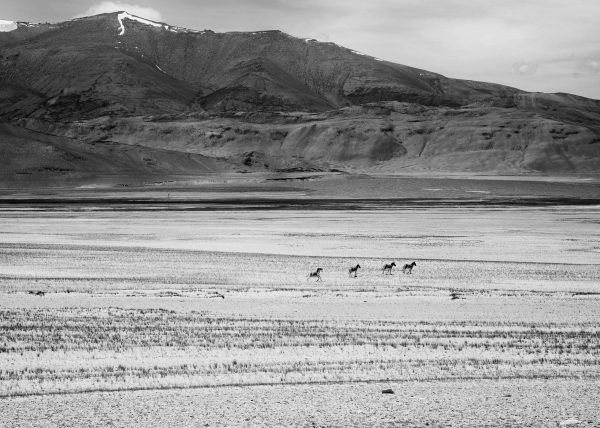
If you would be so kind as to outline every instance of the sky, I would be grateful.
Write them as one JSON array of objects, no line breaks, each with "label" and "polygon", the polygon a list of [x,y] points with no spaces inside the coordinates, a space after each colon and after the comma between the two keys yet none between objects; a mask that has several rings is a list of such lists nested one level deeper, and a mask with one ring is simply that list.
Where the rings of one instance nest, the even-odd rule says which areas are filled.
[{"label": "sky", "polygon": [[564,92],[600,99],[600,0],[167,0],[128,0],[124,1],[64,0],[1,0],[0,20],[14,20],[34,22],[59,22],[77,17],[118,10],[124,10],[142,17],[196,30],[210,29],[214,31],[250,31],[278,29],[295,36],[331,42],[386,60],[439,73],[449,77],[500,83],[529,91]]}]

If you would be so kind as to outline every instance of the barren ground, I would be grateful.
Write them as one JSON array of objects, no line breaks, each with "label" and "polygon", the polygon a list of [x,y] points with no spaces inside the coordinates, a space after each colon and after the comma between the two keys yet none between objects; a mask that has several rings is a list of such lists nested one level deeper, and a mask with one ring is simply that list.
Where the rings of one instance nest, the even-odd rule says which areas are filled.
[{"label": "barren ground", "polygon": [[[76,206],[5,206],[0,213],[0,419],[4,426],[116,425],[235,426],[273,425],[344,426],[599,426],[600,372],[600,282],[598,206],[460,206],[339,209],[225,209],[168,211],[164,209],[120,210]],[[323,267],[323,283],[305,278],[315,267]],[[392,275],[382,275],[381,266],[394,260],[398,266]],[[413,275],[402,274],[398,267],[415,260]],[[361,264],[357,279],[348,277],[348,267]],[[390,387],[395,395],[380,393]]]}]

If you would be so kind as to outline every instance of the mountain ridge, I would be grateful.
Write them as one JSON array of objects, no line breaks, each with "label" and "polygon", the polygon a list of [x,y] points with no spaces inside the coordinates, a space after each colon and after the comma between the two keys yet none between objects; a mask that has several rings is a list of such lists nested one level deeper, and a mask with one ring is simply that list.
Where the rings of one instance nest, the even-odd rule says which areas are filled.
[{"label": "mountain ridge", "polygon": [[542,174],[595,173],[600,165],[600,101],[572,95],[532,93],[493,83],[448,78],[433,72],[377,59],[331,43],[294,37],[277,30],[269,31],[216,33],[210,30],[196,31],[154,22],[121,11],[52,24],[17,23],[17,29],[0,33],[0,120],[12,125],[74,138],[83,145],[98,141],[113,141],[153,150],[167,149],[229,161],[230,170],[332,169],[394,172],[394,167],[405,171],[414,164],[415,171],[470,171],[521,174]]}]

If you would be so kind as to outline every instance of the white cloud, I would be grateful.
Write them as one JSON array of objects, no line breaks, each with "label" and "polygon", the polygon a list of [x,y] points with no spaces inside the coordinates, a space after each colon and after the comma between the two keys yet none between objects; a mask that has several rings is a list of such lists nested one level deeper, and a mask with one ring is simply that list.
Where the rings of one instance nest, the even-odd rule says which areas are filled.
[{"label": "white cloud", "polygon": [[519,74],[526,75],[535,73],[537,69],[537,65],[536,63],[526,62],[518,62],[514,64],[514,66],[515,71]]},{"label": "white cloud", "polygon": [[0,32],[9,32],[14,30],[17,29],[17,25],[15,22],[11,21],[0,20]]},{"label": "white cloud", "polygon": [[92,5],[88,10],[81,14],[77,15],[77,17],[89,16],[98,14],[115,12],[120,11],[125,11],[137,16],[155,21],[162,21],[163,19],[161,13],[156,9],[135,4],[124,3],[111,1],[102,1],[102,2]]},{"label": "white cloud", "polygon": [[600,70],[600,59],[596,60],[597,59],[589,59],[589,58],[582,61],[581,68],[585,71],[591,73],[598,73]]}]

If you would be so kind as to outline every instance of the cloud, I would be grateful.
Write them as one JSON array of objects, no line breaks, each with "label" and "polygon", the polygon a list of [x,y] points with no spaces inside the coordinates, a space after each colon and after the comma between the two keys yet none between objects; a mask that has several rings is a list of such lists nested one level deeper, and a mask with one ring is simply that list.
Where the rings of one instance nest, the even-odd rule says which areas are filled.
[{"label": "cloud", "polygon": [[589,73],[598,73],[600,70],[600,59],[593,59],[590,58],[583,60],[581,64],[581,68],[585,71]]},{"label": "cloud", "polygon": [[528,62],[518,62],[513,65],[516,72],[517,73],[523,75],[527,75],[534,74],[536,71],[538,66],[536,63]]},{"label": "cloud", "polygon": [[93,5],[82,14],[77,15],[77,17],[81,17],[113,12],[120,11],[126,11],[134,15],[154,21],[162,21],[163,19],[161,13],[157,10],[153,8],[133,4],[110,1],[103,1]]}]

